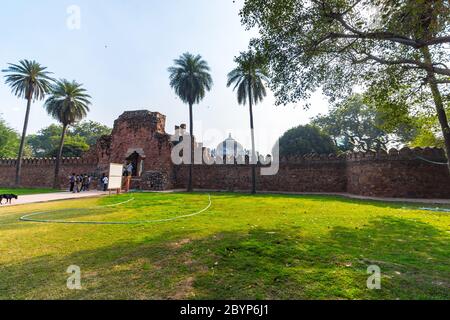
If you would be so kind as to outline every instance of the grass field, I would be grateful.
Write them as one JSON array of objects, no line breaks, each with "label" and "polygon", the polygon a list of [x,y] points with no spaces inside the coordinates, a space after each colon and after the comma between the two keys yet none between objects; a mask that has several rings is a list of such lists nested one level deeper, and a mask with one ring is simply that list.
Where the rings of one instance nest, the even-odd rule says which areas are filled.
[{"label": "grass field", "polygon": [[[450,213],[420,211],[413,208],[404,209],[404,205],[341,199],[337,197],[263,195],[211,194],[212,206],[208,211],[192,217],[165,222],[129,225],[51,224],[17,221],[24,214],[42,212],[35,219],[109,222],[171,219],[178,216],[197,212],[208,205],[208,194],[139,194],[0,208],[0,299],[290,299],[450,299]],[[75,291],[66,289],[66,269],[71,265],[80,265],[82,276],[82,290]],[[367,290],[368,265],[378,265],[382,272],[382,290]],[[133,199],[133,201],[118,206],[102,207]]]},{"label": "grass field", "polygon": [[20,196],[21,195],[43,194],[45,193],[60,192],[60,190],[51,189],[39,188],[0,188],[0,194],[15,194]]}]

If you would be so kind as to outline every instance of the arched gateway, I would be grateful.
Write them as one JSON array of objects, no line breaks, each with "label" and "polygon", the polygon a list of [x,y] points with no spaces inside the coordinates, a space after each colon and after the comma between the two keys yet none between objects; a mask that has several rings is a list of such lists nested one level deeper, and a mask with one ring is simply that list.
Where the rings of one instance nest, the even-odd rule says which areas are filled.
[{"label": "arched gateway", "polygon": [[[139,189],[143,187],[158,190],[162,189],[166,189],[171,187],[169,178],[172,174],[173,168],[171,157],[170,158],[172,146],[170,139],[170,135],[165,132],[165,125],[166,117],[158,112],[152,112],[146,110],[130,111],[125,112],[115,121],[113,130],[108,145],[103,144],[101,147],[109,149],[108,151],[97,150],[97,154],[108,155],[99,159],[99,167],[106,168],[109,163],[121,163],[125,166],[130,163],[133,165],[132,180],[132,188]],[[168,177],[167,182],[161,183],[162,182],[145,181],[155,176],[155,172]]]}]

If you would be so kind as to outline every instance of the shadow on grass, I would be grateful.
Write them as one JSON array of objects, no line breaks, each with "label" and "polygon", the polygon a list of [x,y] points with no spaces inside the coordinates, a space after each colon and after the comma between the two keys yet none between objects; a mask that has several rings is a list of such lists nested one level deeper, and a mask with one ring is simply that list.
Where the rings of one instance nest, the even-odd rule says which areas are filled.
[{"label": "shadow on grass", "polygon": [[[247,198],[248,199],[266,199],[270,198],[281,199],[302,199],[310,201],[315,201],[324,203],[335,202],[339,202],[349,204],[371,205],[372,206],[382,208],[390,208],[395,209],[408,208],[418,210],[423,207],[442,208],[450,208],[450,205],[406,202],[389,202],[378,200],[353,199],[344,196],[334,195],[310,195],[306,194],[304,195],[268,193],[254,195],[247,193],[216,192],[210,193],[216,197],[226,199],[226,198],[233,199]],[[179,193],[182,194],[189,194],[187,193]],[[204,194],[199,192],[197,194]]]},{"label": "shadow on grass", "polygon": [[[353,229],[342,227],[332,228],[325,236],[310,238],[303,236],[301,228],[269,229],[258,228],[239,232],[224,232],[197,239],[187,231],[175,231],[156,237],[149,236],[141,242],[119,243],[114,246],[75,252],[66,256],[57,257],[47,256],[26,260],[18,264],[0,266],[0,299],[36,298],[83,299],[314,299],[450,299],[450,253],[448,247],[450,236],[427,224],[411,220],[391,218],[383,218],[372,221],[362,229]],[[69,291],[65,285],[68,275],[64,273],[68,266],[73,264],[81,266],[83,291]],[[366,288],[367,266],[377,264],[382,270],[382,290],[372,291]]]}]

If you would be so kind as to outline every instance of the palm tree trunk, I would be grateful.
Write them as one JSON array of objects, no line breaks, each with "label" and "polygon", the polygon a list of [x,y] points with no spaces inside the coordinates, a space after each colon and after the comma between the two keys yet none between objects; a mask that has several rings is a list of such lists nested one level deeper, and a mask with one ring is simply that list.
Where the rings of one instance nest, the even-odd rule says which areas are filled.
[{"label": "palm tree trunk", "polygon": [[191,161],[190,159],[189,170],[188,187],[187,191],[192,193],[193,189],[193,177],[194,157],[194,135],[193,114],[193,104],[191,103],[189,104],[190,124],[190,145],[191,143],[190,151]]},{"label": "palm tree trunk", "polygon": [[17,161],[16,171],[15,184],[16,188],[21,186],[21,179],[22,163],[26,136],[30,113],[32,100],[32,95],[31,93],[27,100],[27,106],[23,129],[20,145],[19,150]]},{"label": "palm tree trunk", "polygon": [[251,157],[252,177],[252,194],[256,194],[256,154],[255,145],[254,128],[253,109],[252,90],[251,83],[249,83],[248,93],[249,95],[249,101],[250,121],[251,133],[252,153]]},{"label": "palm tree trunk", "polygon": [[60,185],[59,184],[59,179],[60,165],[62,157],[63,150],[65,138],[67,127],[67,125],[63,125],[63,128],[60,141],[58,152],[56,160],[55,169],[54,181],[53,186],[54,189],[59,189]]},{"label": "palm tree trunk", "polygon": [[[447,117],[443,102],[442,95],[436,82],[436,78],[434,73],[428,70],[428,80],[432,93],[440,125],[443,133],[445,145],[446,153],[448,161],[448,169],[450,173],[450,128]],[[424,58],[425,63],[432,65],[432,58],[428,47],[423,47],[422,51]]]}]

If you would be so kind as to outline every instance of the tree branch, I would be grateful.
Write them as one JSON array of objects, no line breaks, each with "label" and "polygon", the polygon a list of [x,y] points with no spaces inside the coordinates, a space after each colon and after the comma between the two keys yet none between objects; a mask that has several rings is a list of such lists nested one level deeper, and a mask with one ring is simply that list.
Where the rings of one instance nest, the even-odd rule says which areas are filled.
[{"label": "tree branch", "polygon": [[361,53],[366,56],[363,59],[352,61],[356,64],[360,63],[364,63],[370,60],[386,65],[403,65],[405,64],[410,65],[414,65],[419,68],[428,71],[438,74],[443,75],[450,76],[450,69],[446,68],[438,68],[433,65],[427,64],[417,60],[410,59],[388,60],[375,56],[369,53]]},{"label": "tree branch", "polygon": [[444,36],[440,37],[432,38],[428,40],[413,39],[409,37],[402,35],[396,34],[392,32],[381,31],[373,32],[364,32],[359,30],[352,26],[344,20],[344,15],[353,9],[359,2],[358,0],[353,7],[352,6],[347,10],[342,13],[332,13],[334,12],[327,13],[323,7],[325,17],[327,17],[339,22],[342,27],[353,34],[339,33],[334,33],[334,37],[345,38],[354,38],[363,39],[382,40],[389,41],[413,47],[417,49],[427,46],[437,45],[439,44],[450,43],[450,36]]}]

